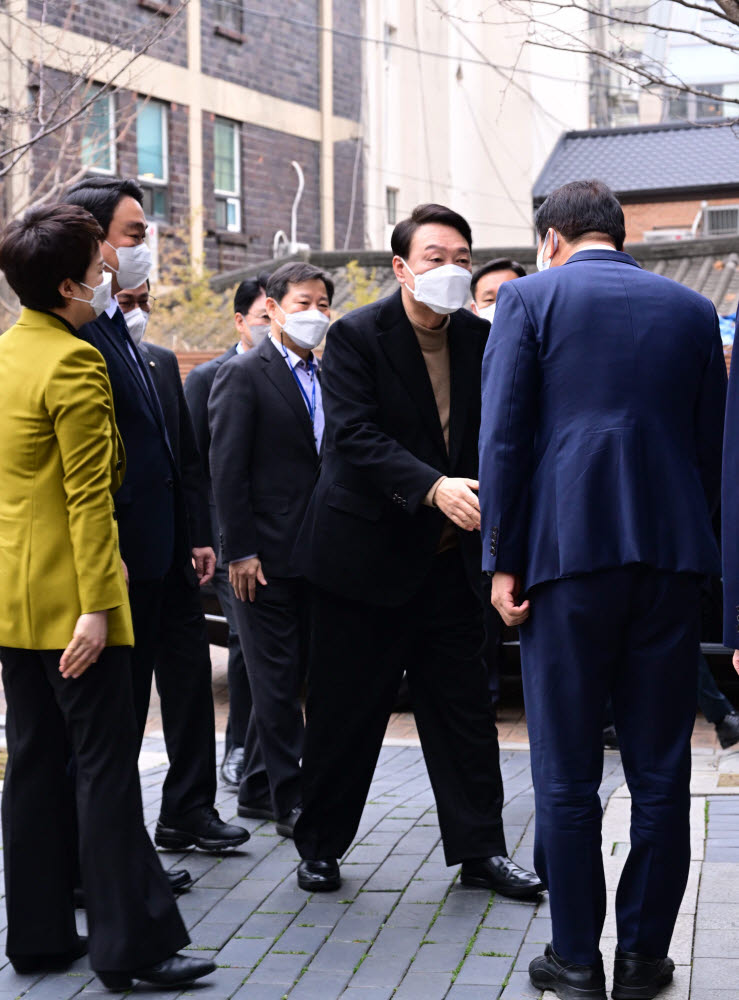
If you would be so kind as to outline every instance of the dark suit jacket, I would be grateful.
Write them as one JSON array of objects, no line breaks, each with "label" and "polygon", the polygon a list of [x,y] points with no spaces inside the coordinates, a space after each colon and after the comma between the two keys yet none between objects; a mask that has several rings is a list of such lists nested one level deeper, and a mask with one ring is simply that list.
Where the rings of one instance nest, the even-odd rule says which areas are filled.
[{"label": "dark suit jacket", "polygon": [[173,352],[160,346],[143,342],[140,346],[140,352],[149,369],[161,402],[170,443],[180,475],[185,500],[190,548],[209,546],[213,544],[210,522],[206,478],[200,451],[197,445],[191,417],[185,398],[177,358]]},{"label": "dark suit jacket", "polygon": [[193,368],[185,378],[184,393],[191,416],[197,444],[206,473],[209,504],[214,505],[209,465],[210,433],[208,417],[208,399],[216,375],[222,364],[238,354],[235,344],[224,353],[218,357]]},{"label": "dark suit jacket", "polygon": [[738,315],[726,408],[721,511],[722,521],[723,595],[724,618],[723,641],[728,648],[734,649],[739,648],[739,517],[737,513],[739,506],[739,384],[739,319]]},{"label": "dark suit jacket", "polygon": [[208,407],[211,433],[210,468],[221,536],[222,558],[225,563],[258,553],[266,576],[288,577],[298,575],[290,563],[290,556],[317,474],[319,463],[310,417],[298,386],[284,359],[267,337],[257,348],[233,357],[220,366],[211,390]]},{"label": "dark suit jacket", "polygon": [[484,362],[480,462],[484,568],[521,574],[526,585],[640,562],[660,570],[716,574],[720,558],[710,520],[720,487],[722,430],[726,374],[716,312],[710,300],[674,282],[641,269],[628,254],[588,249],[576,254],[563,266],[502,285]]},{"label": "dark suit jacket", "polygon": [[148,364],[142,363],[148,392],[143,385],[128,347],[139,353],[127,333],[121,332],[106,314],[82,327],[78,335],[95,346],[105,359],[113,391],[116,418],[126,452],[127,472],[124,484],[114,498],[120,536],[121,552],[132,580],[161,580],[174,564],[190,565],[191,558],[182,485],[168,436],[161,406]]},{"label": "dark suit jacket", "polygon": [[[489,324],[463,309],[451,316],[449,334],[451,388],[449,449],[447,453],[432,387],[418,341],[407,317],[398,291],[388,298],[352,312],[335,322],[329,330],[321,373],[326,426],[321,473],[295,549],[295,564],[311,581],[342,596],[380,606],[398,606],[410,599],[430,572],[445,520],[438,510],[421,504],[432,485],[442,474],[476,479],[480,370]],[[480,533],[458,531],[458,539],[473,591],[480,594]]]}]

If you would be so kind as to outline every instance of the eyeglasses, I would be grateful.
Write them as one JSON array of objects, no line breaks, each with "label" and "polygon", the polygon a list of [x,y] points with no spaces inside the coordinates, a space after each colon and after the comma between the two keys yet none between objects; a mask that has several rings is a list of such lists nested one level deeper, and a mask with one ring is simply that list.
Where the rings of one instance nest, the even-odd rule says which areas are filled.
[{"label": "eyeglasses", "polygon": [[152,311],[156,302],[156,298],[148,293],[137,297],[124,294],[119,294],[117,297],[118,304],[123,312],[129,311],[139,306],[143,311],[148,312]]}]

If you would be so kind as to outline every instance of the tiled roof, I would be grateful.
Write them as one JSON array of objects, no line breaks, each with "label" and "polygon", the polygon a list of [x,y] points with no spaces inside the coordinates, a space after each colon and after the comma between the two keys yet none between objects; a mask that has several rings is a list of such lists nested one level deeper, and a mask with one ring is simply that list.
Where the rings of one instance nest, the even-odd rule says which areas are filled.
[{"label": "tiled roof", "polygon": [[597,129],[563,133],[534,185],[533,196],[535,202],[540,202],[552,191],[563,184],[576,180],[595,178],[602,180],[620,196],[651,192],[739,186],[739,125],[729,123],[717,125],[658,125],[604,130]]}]

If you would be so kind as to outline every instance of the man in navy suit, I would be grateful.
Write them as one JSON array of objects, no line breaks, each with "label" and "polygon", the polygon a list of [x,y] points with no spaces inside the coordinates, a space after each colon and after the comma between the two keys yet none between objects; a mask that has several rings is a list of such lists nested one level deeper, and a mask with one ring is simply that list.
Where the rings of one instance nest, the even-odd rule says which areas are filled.
[{"label": "man in navy suit", "polygon": [[[209,464],[210,434],[208,419],[208,400],[214,380],[220,368],[226,361],[257,346],[269,334],[270,324],[265,308],[266,299],[265,290],[268,274],[262,274],[255,278],[243,280],[237,288],[234,298],[234,324],[240,339],[221,355],[192,369],[185,380],[184,391],[192,419],[198,446],[206,473],[213,538],[217,539],[219,535]],[[228,569],[219,558],[212,582],[228,624],[228,671],[229,713],[226,733],[224,757],[220,769],[222,781],[231,788],[238,788],[245,767],[245,742],[252,701],[244,657],[238,633],[233,605],[234,596],[228,577]]]},{"label": "man in navy suit", "polygon": [[[140,736],[143,740],[155,663],[170,767],[163,787],[161,811],[154,838],[158,846],[181,851],[192,845],[213,852],[243,844],[250,836],[244,828],[222,822],[214,806],[216,790],[215,731],[210,679],[211,671],[206,628],[197,583],[211,578],[215,562],[207,516],[198,516],[204,505],[193,501],[192,475],[183,477],[182,463],[199,464],[190,418],[184,406],[178,416],[184,420],[185,440],[168,425],[149,369],[129,333],[123,314],[114,297],[108,310],[81,328],[78,335],[94,345],[105,358],[114,398],[116,418],[127,455],[126,481],[114,498],[121,551],[130,579],[129,594],[134,627],[135,645],[132,657],[134,700]],[[151,261],[144,242],[147,224],[142,206],[143,194],[135,181],[106,177],[85,178],[67,192],[64,200],[90,210],[106,234],[102,249],[106,269],[112,272],[112,295],[124,289],[135,289],[147,279]]]},{"label": "man in navy suit", "polygon": [[676,283],[641,269],[622,249],[625,233],[623,212],[613,193],[598,181],[571,183],[552,193],[536,214],[540,270],[552,270],[502,285],[484,360],[480,452],[483,569],[493,574],[492,599],[507,624],[520,625],[523,676],[536,802],[535,866],[550,895],[553,937],[544,954],[529,965],[533,984],[563,997],[606,998],[600,941],[606,906],[601,840],[602,721],[610,694],[632,803],[631,847],[616,895],[617,944],[613,998],[653,998],[672,977],[673,962],[666,956],[689,870],[690,738],[695,718],[701,577],[719,573],[719,556],[710,518],[718,498],[726,375],[716,313],[710,301]]}]

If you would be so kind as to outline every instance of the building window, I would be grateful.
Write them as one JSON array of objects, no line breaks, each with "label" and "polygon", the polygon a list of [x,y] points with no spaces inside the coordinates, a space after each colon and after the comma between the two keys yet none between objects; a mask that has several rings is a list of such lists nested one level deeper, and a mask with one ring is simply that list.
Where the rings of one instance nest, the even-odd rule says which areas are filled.
[{"label": "building window", "polygon": [[162,102],[139,98],[137,104],[137,147],[138,177],[144,192],[144,209],[148,217],[167,220],[168,216],[167,192],[168,176],[168,126],[167,105]]},{"label": "building window", "polygon": [[215,9],[215,20],[216,24],[238,34],[243,33],[243,8],[242,3],[237,0],[216,0]]},{"label": "building window", "polygon": [[386,187],[386,205],[387,225],[395,225],[397,221],[397,204],[398,188]]},{"label": "building window", "polygon": [[[83,166],[92,171],[111,174],[116,172],[115,117],[114,96],[110,93],[106,93],[94,99],[85,112],[82,118],[82,130],[80,159]],[[89,98],[103,90],[100,85],[92,85],[89,92]]]},{"label": "building window", "polygon": [[739,234],[739,206],[716,206],[705,209],[705,235],[714,236],[735,235]]},{"label": "building window", "polygon": [[241,181],[239,124],[216,118],[214,125],[214,165],[216,208],[216,228],[232,232],[241,232]]},{"label": "building window", "polygon": [[687,122],[708,121],[728,116],[728,107],[721,99],[724,95],[726,87],[719,84],[694,84],[695,89],[715,94],[715,98],[708,98],[689,93],[674,91],[666,91],[663,98],[663,120],[669,122]]}]

